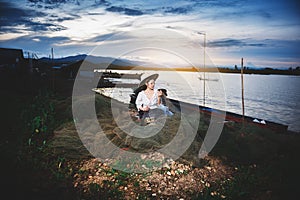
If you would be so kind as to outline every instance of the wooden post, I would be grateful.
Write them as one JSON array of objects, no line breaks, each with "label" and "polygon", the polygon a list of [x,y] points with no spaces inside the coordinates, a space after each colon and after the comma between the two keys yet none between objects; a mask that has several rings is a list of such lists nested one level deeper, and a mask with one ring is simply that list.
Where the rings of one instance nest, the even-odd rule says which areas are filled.
[{"label": "wooden post", "polygon": [[241,84],[242,98],[242,110],[243,122],[244,120],[244,114],[245,116],[244,109],[244,87],[243,72],[243,67],[244,69],[243,62],[243,58],[241,58]]},{"label": "wooden post", "polygon": [[206,70],[205,65],[205,61],[206,55],[205,57],[206,51],[205,53],[206,48],[205,50],[206,46],[206,33],[202,34],[204,35],[204,42],[203,46],[204,52],[204,59],[203,57],[204,61],[204,72],[203,76],[204,74],[203,85],[203,104],[205,107],[205,97],[206,99],[205,95],[206,83],[205,85],[206,80],[205,71]]},{"label": "wooden post", "polygon": [[54,66],[54,52],[52,47],[51,49],[51,54],[52,58],[51,62],[52,60],[51,64],[52,62],[51,68],[52,66],[51,72],[52,70],[52,88],[54,92],[55,86],[55,79],[54,81],[55,77],[55,73],[54,69],[55,71]]}]

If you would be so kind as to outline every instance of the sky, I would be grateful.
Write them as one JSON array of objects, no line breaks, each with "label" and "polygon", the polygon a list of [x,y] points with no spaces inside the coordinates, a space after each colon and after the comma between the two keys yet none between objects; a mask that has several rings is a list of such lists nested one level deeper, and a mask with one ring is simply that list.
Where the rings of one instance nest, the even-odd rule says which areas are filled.
[{"label": "sky", "polygon": [[[0,0],[0,47],[21,49],[25,52],[35,53],[38,57],[49,57],[52,47],[56,58],[81,54],[98,54],[102,56],[118,57],[169,66],[182,66],[191,64],[200,65],[205,61],[207,65],[222,66],[229,66],[240,65],[240,60],[243,56],[246,66],[253,67],[287,68],[300,66],[300,4],[295,0],[277,0],[271,1],[249,0],[124,0],[11,0]],[[204,61],[203,51],[206,52]]]}]

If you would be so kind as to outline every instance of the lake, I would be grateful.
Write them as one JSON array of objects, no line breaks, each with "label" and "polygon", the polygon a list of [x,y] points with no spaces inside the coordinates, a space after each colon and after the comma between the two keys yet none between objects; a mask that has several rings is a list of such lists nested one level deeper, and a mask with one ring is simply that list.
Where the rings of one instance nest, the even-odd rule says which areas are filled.
[{"label": "lake", "polygon": [[[168,90],[168,97],[186,102],[202,105],[213,108],[233,112],[242,115],[241,74],[217,73],[189,72],[161,71],[126,71],[122,70],[117,72],[130,73],[144,73],[142,79],[154,73],[159,74],[156,84],[156,88],[164,88]],[[266,120],[288,125],[288,129],[292,131],[300,132],[300,92],[299,88],[300,82],[300,77],[298,76],[244,74],[244,95],[245,115]],[[129,104],[130,99],[129,95],[132,93],[133,89],[129,88],[115,88],[104,91],[106,95]],[[137,80],[130,80],[136,83]],[[205,82],[203,79],[205,74]],[[205,92],[204,90],[205,83]]]}]

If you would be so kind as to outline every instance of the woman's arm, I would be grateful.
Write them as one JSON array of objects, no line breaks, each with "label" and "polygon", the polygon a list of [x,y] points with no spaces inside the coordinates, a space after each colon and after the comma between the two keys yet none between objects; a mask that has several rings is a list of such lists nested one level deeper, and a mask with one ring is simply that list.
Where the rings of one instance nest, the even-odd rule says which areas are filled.
[{"label": "woman's arm", "polygon": [[163,95],[161,90],[159,91],[157,91],[157,105],[159,105],[163,102],[161,101],[162,95]]},{"label": "woman's arm", "polygon": [[136,106],[138,110],[142,110],[142,105],[144,104],[143,99],[143,97],[142,92],[139,92],[135,103],[136,103]]},{"label": "woman's arm", "polygon": [[159,105],[161,105],[161,97],[160,96],[156,97],[158,98],[157,103]]}]

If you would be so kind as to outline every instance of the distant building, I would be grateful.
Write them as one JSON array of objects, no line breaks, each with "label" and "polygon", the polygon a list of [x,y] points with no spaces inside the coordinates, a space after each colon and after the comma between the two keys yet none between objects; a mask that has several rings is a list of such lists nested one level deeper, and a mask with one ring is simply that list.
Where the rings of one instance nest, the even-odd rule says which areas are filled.
[{"label": "distant building", "polygon": [[0,49],[0,68],[5,68],[16,69],[21,66],[24,62],[25,58],[24,60],[23,50],[21,49],[20,49],[1,48]]}]

